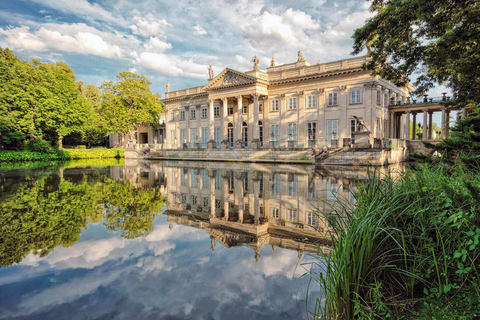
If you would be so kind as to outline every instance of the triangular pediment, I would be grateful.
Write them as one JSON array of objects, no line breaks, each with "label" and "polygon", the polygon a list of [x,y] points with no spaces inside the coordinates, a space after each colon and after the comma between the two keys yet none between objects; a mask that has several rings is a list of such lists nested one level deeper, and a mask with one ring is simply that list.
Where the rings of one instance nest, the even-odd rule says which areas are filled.
[{"label": "triangular pediment", "polygon": [[203,88],[206,90],[213,90],[227,87],[238,86],[255,83],[257,80],[257,78],[235,70],[227,68],[215,77],[209,81],[209,83]]}]

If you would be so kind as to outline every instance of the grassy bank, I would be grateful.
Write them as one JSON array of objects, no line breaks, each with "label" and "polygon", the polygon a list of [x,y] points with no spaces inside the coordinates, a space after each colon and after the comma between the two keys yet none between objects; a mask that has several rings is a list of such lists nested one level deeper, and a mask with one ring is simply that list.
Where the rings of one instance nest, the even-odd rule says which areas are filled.
[{"label": "grassy bank", "polygon": [[[424,167],[408,171],[397,180],[372,173],[367,181],[358,187],[355,206],[345,204],[333,212],[338,216],[332,230],[333,247],[331,254],[317,261],[322,271],[314,275],[326,296],[319,298],[314,313],[325,319],[374,319],[401,318],[407,315],[414,306],[420,307],[419,315],[429,306],[434,306],[428,301],[444,302],[447,307],[451,298],[460,294],[466,289],[474,294],[472,298],[480,304],[479,266],[480,258],[480,174],[458,166],[452,171],[440,165],[436,167]],[[475,319],[471,316],[457,319]],[[440,311],[443,306],[435,305]]]},{"label": "grassy bank", "polygon": [[124,158],[124,150],[120,148],[107,149],[105,148],[94,148],[96,149],[76,150],[54,150],[49,152],[27,151],[0,151],[0,162],[15,162],[38,161],[50,161],[65,160],[88,159],[118,158]]}]

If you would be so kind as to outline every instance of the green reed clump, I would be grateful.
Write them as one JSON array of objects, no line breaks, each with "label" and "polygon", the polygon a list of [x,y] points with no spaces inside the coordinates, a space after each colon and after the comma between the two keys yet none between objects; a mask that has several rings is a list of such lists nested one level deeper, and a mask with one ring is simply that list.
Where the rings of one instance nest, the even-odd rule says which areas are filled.
[{"label": "green reed clump", "polygon": [[382,178],[376,171],[370,172],[367,181],[360,185],[356,194],[356,204],[352,205],[339,199],[340,206],[332,209],[337,216],[336,223],[331,227],[332,251],[315,263],[321,268],[313,268],[312,275],[319,283],[325,295],[317,300],[313,315],[327,319],[382,319],[394,317],[402,310],[411,307],[426,296],[440,298],[453,293],[467,283],[478,287],[478,273],[477,266],[480,261],[480,173],[468,171],[460,165],[453,170],[440,165],[435,167],[424,166],[408,171],[395,180],[390,174]]}]

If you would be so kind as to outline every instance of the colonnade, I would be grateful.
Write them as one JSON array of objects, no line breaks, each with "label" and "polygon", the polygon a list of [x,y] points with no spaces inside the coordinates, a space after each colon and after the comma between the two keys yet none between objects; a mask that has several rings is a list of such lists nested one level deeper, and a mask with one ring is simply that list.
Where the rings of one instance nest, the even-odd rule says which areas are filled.
[{"label": "colonnade", "polygon": [[[450,110],[444,107],[442,108],[432,108],[428,109],[412,108],[400,111],[390,110],[389,128],[390,127],[389,134],[391,138],[413,140],[417,140],[417,114],[423,114],[423,125],[422,140],[431,140],[434,138],[433,133],[433,113],[436,112],[441,111],[441,137],[445,138],[449,135],[450,117]],[[410,133],[410,117],[412,114],[412,133]],[[404,130],[400,129],[403,124],[404,126]]]}]

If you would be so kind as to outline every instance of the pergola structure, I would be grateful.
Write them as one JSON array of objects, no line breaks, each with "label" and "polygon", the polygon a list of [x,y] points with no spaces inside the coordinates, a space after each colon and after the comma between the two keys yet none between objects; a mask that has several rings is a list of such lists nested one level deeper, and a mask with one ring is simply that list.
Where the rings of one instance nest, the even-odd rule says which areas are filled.
[{"label": "pergola structure", "polygon": [[[405,103],[398,102],[397,104],[391,104],[389,107],[389,127],[390,129],[389,136],[393,138],[412,140],[416,140],[417,120],[417,114],[423,114],[423,131],[422,140],[432,140],[433,136],[432,132],[433,124],[432,120],[434,112],[441,112],[441,134],[442,138],[446,138],[448,136],[450,123],[450,111],[447,106],[449,101],[453,101],[451,98],[446,96],[443,92],[443,96],[438,98],[429,98],[426,96],[420,101],[407,99]],[[412,138],[410,139],[410,115],[413,115],[413,131]],[[401,130],[402,124],[404,120],[405,130]]]}]

